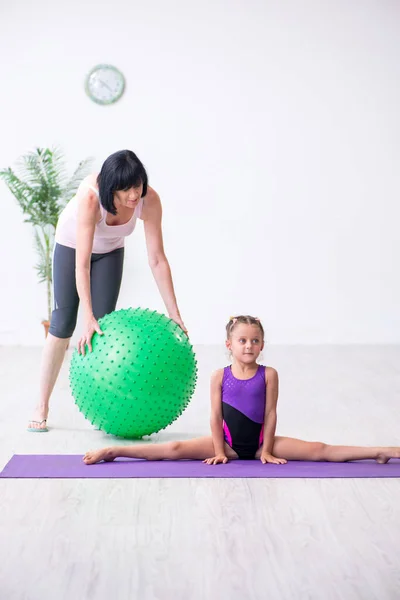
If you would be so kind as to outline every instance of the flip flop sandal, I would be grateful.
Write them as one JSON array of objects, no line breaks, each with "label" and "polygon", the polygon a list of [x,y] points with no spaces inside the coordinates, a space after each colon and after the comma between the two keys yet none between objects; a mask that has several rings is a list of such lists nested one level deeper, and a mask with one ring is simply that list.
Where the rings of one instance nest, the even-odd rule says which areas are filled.
[{"label": "flip flop sandal", "polygon": [[[28,427],[27,430],[29,432],[40,433],[44,432],[48,432],[48,430],[47,426],[43,427],[37,427],[39,428],[32,427]],[[32,423],[39,425],[39,426],[43,424],[44,423],[46,424],[47,419],[43,419],[41,422],[32,420],[29,422]]]}]

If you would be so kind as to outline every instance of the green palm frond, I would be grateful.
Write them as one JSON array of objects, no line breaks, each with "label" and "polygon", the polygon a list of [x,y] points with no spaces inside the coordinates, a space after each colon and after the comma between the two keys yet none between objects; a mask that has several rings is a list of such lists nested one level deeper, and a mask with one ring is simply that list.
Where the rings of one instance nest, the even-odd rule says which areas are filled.
[{"label": "green palm frond", "polygon": [[38,261],[35,266],[36,271],[37,270],[40,283],[44,282],[48,279],[49,271],[46,249],[45,240],[43,240],[40,234],[40,230],[36,227],[34,230],[34,239],[35,247],[38,257]]},{"label": "green palm frond", "polygon": [[63,189],[62,196],[62,202],[67,203],[75,194],[82,180],[88,173],[88,171],[93,159],[89,158],[81,161],[78,165],[70,179],[66,183]]},{"label": "green palm frond", "polygon": [[0,171],[0,176],[4,181],[11,192],[14,195],[24,214],[30,215],[30,204],[32,196],[34,193],[34,189],[26,182],[21,180],[11,168],[9,168]]},{"label": "green palm frond", "polygon": [[34,215],[32,222],[39,226],[40,222],[56,226],[59,214],[62,208],[59,204],[59,200],[62,194],[62,188],[65,178],[65,168],[59,155],[54,150],[37,148],[35,152],[31,152],[24,156],[20,162],[20,167],[23,178],[27,181],[34,191],[31,197],[29,208]]},{"label": "green palm frond", "polygon": [[47,189],[48,184],[47,180],[47,176],[42,159],[42,150],[37,148],[35,152],[30,152],[21,158],[19,162],[19,169],[23,178],[33,187]]}]

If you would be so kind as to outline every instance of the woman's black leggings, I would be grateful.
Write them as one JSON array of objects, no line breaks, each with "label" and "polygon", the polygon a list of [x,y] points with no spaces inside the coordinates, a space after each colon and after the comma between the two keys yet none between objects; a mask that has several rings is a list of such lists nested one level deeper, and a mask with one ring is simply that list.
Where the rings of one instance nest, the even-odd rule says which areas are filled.
[{"label": "woman's black leggings", "polygon": [[[72,336],[76,325],[79,301],[76,285],[75,264],[75,249],[55,243],[53,265],[53,290],[54,304],[49,331],[53,336],[60,338],[68,338]],[[91,266],[90,279],[93,314],[98,319],[115,310],[120,288],[123,270],[124,248],[119,248],[108,253],[91,255]]]}]

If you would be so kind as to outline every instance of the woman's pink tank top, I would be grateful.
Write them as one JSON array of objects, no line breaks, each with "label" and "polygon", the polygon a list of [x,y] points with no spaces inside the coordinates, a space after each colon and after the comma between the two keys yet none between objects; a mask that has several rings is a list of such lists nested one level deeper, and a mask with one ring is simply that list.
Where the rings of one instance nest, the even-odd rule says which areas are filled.
[{"label": "woman's pink tank top", "polygon": [[[98,254],[107,253],[124,246],[125,237],[131,234],[135,228],[137,219],[140,218],[143,205],[143,198],[141,198],[130,220],[126,224],[113,226],[107,225],[106,220],[107,212],[99,202],[101,217],[97,223],[95,228],[92,253]],[[68,247],[76,248],[78,204],[77,196],[74,196],[69,202],[61,213],[57,224],[55,236],[55,242]],[[99,193],[95,187],[88,185],[91,190],[95,192],[99,199]]]}]

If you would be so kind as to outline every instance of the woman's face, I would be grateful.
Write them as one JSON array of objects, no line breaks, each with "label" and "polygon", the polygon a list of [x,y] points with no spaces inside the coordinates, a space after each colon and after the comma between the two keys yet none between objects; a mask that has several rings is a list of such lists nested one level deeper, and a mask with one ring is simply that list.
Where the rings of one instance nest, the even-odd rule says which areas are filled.
[{"label": "woman's face", "polygon": [[139,186],[132,187],[127,190],[119,190],[114,192],[114,199],[116,202],[117,207],[120,206],[128,208],[136,208],[142,195],[143,189],[143,185],[141,182]]}]

